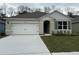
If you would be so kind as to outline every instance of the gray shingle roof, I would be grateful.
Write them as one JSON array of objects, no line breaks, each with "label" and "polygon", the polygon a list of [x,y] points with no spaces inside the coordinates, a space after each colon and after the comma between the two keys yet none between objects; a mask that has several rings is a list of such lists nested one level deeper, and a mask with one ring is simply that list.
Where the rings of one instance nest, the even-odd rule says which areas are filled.
[{"label": "gray shingle roof", "polygon": [[79,23],[79,15],[73,15],[72,18],[73,18],[72,23]]},{"label": "gray shingle roof", "polygon": [[42,12],[33,12],[31,13],[23,13],[15,16],[9,17],[12,18],[38,18],[47,14],[48,13]]}]

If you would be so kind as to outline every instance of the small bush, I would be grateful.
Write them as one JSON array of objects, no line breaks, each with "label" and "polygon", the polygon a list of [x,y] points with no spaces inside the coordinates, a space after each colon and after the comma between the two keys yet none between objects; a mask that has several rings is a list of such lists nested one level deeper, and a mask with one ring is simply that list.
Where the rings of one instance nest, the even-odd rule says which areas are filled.
[{"label": "small bush", "polygon": [[4,33],[0,33],[1,36],[6,36],[6,34]]},{"label": "small bush", "polygon": [[59,35],[63,35],[63,32],[62,31],[58,31],[57,34]]},{"label": "small bush", "polygon": [[62,31],[56,31],[58,32],[54,34],[53,32],[53,35],[56,35],[61,36],[59,35],[64,35]]},{"label": "small bush", "polygon": [[64,33],[60,31],[60,32],[55,33],[57,34],[53,34],[51,35],[60,36],[71,36],[73,34],[68,33]]}]

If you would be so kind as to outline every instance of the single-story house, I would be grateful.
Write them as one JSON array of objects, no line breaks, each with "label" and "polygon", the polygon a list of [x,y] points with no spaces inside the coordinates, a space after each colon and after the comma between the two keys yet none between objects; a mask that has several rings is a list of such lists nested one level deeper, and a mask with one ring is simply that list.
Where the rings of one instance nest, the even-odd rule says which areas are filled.
[{"label": "single-story house", "polygon": [[53,11],[55,12],[47,13],[43,12],[39,12],[25,13],[10,17],[6,18],[6,34],[9,35],[24,34],[38,34],[42,35],[47,34],[51,34],[49,35],[60,33],[58,32],[67,33],[71,34],[72,32],[72,18],[66,15],[64,15],[64,14],[57,11]]}]

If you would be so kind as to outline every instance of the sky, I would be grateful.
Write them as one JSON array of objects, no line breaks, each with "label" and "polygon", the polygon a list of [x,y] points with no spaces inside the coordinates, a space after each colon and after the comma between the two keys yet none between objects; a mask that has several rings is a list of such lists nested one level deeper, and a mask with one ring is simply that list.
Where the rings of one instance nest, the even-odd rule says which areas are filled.
[{"label": "sky", "polygon": [[[44,6],[50,6],[48,7],[55,6],[55,8],[62,8],[60,9],[67,8],[74,8],[75,10],[79,10],[79,3],[10,3],[6,4],[8,6],[6,7],[11,7],[11,6],[15,8],[15,11],[16,9],[19,5],[29,6],[27,7],[34,8],[39,8],[43,9]],[[17,7],[15,7],[15,6],[16,6]]]},{"label": "sky", "polygon": [[16,7],[14,6],[25,5],[31,7],[37,8],[40,7],[40,8],[45,6],[49,6],[49,7],[53,5],[57,7],[63,8],[66,7],[72,7],[79,8],[79,3],[8,3],[10,4],[6,4],[9,5],[13,6]]},{"label": "sky", "polygon": [[[67,8],[74,8],[76,12],[77,11],[79,10],[79,3],[0,3],[0,6],[2,6],[6,5],[7,9],[10,7],[13,7],[16,11],[17,9],[17,7],[21,5],[27,6],[31,8],[39,8],[43,9],[43,7],[47,6],[52,7],[50,6],[55,6],[55,8],[62,8],[60,9]],[[65,13],[64,11],[63,13]]]},{"label": "sky", "polygon": [[[41,8],[45,6],[49,6],[49,7],[53,5],[57,7],[57,8],[61,8],[70,7],[79,8],[79,3],[5,3],[7,5],[7,7],[14,7],[14,8],[18,7],[20,5],[24,5],[25,7],[25,5],[30,7],[33,8]],[[0,3],[0,6],[4,5],[4,3],[2,3]],[[16,6],[17,7],[15,7],[15,6]]]}]

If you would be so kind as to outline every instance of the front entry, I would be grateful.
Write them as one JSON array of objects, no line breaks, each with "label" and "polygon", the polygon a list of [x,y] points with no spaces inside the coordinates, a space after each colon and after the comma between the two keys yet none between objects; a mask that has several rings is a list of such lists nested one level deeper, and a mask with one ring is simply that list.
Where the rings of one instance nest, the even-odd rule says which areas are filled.
[{"label": "front entry", "polygon": [[44,34],[50,34],[50,22],[49,21],[45,21],[44,24]]}]

